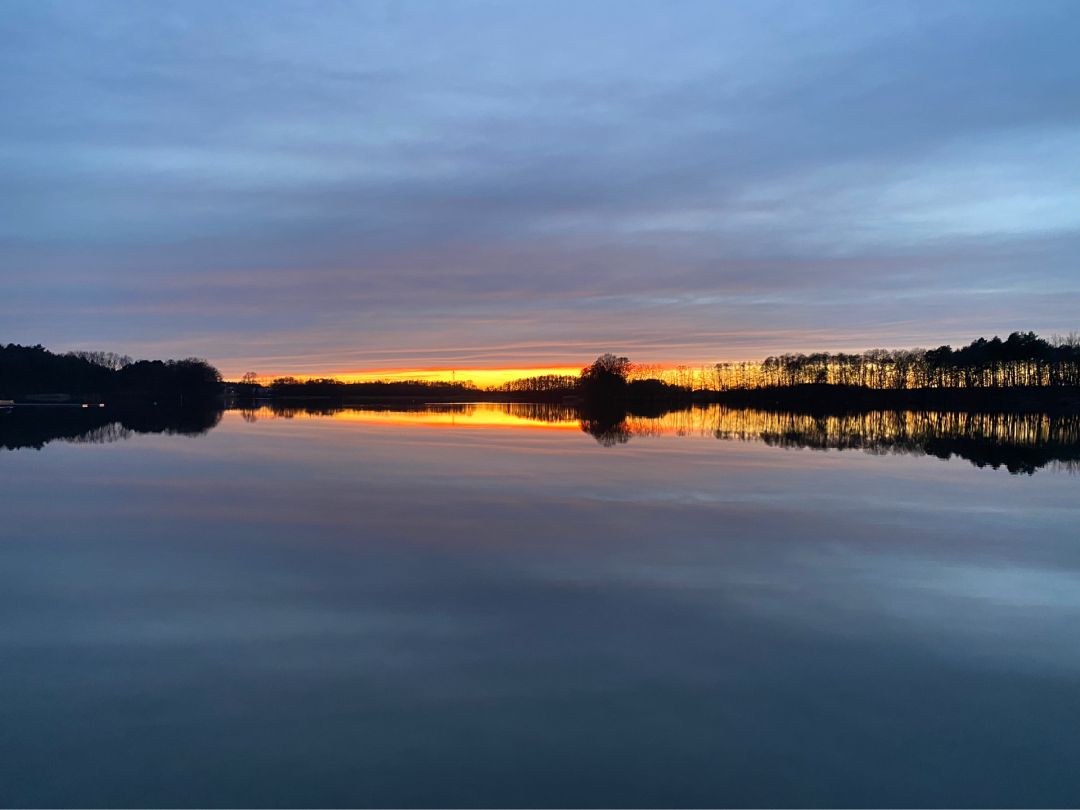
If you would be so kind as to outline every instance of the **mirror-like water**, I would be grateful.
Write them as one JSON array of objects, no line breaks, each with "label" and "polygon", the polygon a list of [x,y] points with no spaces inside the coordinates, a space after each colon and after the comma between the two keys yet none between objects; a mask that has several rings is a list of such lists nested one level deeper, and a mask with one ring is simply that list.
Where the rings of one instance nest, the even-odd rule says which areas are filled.
[{"label": "mirror-like water", "polygon": [[175,415],[29,409],[0,415],[0,803],[5,805],[212,806],[376,805],[380,806],[1073,805],[1080,794],[1080,643],[1079,425],[1076,417],[891,413],[824,417],[709,408],[649,417],[578,414],[562,407],[462,405],[409,410],[282,408]]}]

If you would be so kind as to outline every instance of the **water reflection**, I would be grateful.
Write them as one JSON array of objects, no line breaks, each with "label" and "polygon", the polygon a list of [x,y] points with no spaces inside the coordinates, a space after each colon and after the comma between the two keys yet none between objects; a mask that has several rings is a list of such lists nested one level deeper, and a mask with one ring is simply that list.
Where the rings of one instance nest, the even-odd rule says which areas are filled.
[{"label": "water reflection", "polygon": [[[605,448],[624,445],[636,438],[677,437],[763,443],[773,447],[824,450],[858,450],[873,454],[927,455],[944,459],[960,457],[979,467],[1004,468],[1015,474],[1031,474],[1046,467],[1073,472],[1080,470],[1080,415],[1039,413],[980,413],[889,411],[825,415],[711,406],[670,411],[630,412],[619,408],[586,411],[567,405],[551,403],[454,403],[411,406],[381,405],[342,408],[323,403],[271,403],[239,411],[244,421],[314,419],[387,426],[444,429],[500,429],[584,432]],[[0,448],[41,447],[50,442],[101,443],[120,441],[142,432],[199,436],[216,427],[223,410],[206,406],[186,409],[144,408],[138,409],[49,407],[19,408],[0,416]]]},{"label": "water reflection", "polygon": [[320,403],[298,403],[285,401],[266,403],[257,408],[241,410],[245,421],[255,422],[261,419],[319,417],[331,417],[338,420],[370,423],[446,427],[501,427],[557,429],[576,430],[583,415],[574,406],[552,403],[429,403],[418,405],[373,405],[361,407],[343,407]]},{"label": "water reflection", "polygon": [[133,435],[149,433],[192,436],[204,435],[219,423],[223,412],[220,407],[204,404],[179,408],[155,406],[151,407],[85,407],[61,405],[20,406],[0,415],[0,449],[13,450],[21,448],[40,449],[55,441],[77,444],[105,444],[130,439]]},{"label": "water reflection", "polygon": [[[557,407],[469,405],[411,409],[269,408],[193,417],[52,409],[0,415],[5,444],[45,442],[67,420],[66,442],[132,438],[124,447],[53,445],[40,452],[2,453],[0,557],[0,793],[6,805],[31,807],[412,806],[1070,806],[1080,794],[1080,689],[1080,551],[1075,478],[980,473],[968,464],[867,455],[905,443],[983,430],[979,441],[1072,452],[1077,432],[1058,419],[869,414],[851,419],[704,409],[659,415],[583,414]],[[147,427],[196,432],[217,425],[196,441],[134,438]],[[780,447],[857,447],[858,453],[789,452]]]},{"label": "water reflection", "polygon": [[1052,464],[1075,472],[1080,460],[1080,414],[1013,413],[1001,414],[897,411],[883,411],[838,415],[817,415],[716,407],[669,412],[661,417],[630,417],[616,429],[634,436],[655,436],[666,435],[712,437],[725,440],[760,441],[775,447],[846,450],[855,448],[869,453],[927,455],[947,459],[956,455],[980,467],[1004,467],[1013,473],[1029,473]]},{"label": "water reflection", "polygon": [[455,428],[496,427],[581,430],[606,448],[626,444],[635,438],[672,437],[760,442],[774,447],[825,450],[859,450],[874,454],[925,455],[945,459],[960,457],[979,467],[1006,468],[1009,472],[1031,474],[1046,467],[1074,472],[1080,468],[1080,414],[1014,413],[999,414],[944,412],[884,411],[834,415],[821,415],[712,406],[637,414],[618,409],[585,411],[559,404],[469,403],[400,408],[351,408],[274,406],[245,412],[245,419],[323,416],[351,422]]}]

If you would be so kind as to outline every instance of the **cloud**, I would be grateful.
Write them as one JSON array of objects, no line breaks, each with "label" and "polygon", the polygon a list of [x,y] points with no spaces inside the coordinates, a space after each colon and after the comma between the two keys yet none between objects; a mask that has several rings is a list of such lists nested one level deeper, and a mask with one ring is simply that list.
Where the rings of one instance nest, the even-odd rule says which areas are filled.
[{"label": "cloud", "polygon": [[288,3],[261,10],[190,3],[162,15],[125,2],[89,5],[13,3],[0,36],[0,93],[19,111],[0,124],[0,165],[6,184],[0,207],[0,313],[6,339],[129,350],[191,346],[217,360],[293,357],[325,367],[331,358],[394,362],[403,348],[419,363],[440,359],[439,346],[508,346],[476,360],[531,358],[559,339],[560,362],[579,362],[597,348],[622,348],[670,360],[732,357],[750,351],[965,339],[984,331],[1074,329],[1080,197],[1080,106],[1069,102],[1080,79],[1072,3],[899,3],[718,5],[578,4],[508,7],[469,3],[348,7]]}]

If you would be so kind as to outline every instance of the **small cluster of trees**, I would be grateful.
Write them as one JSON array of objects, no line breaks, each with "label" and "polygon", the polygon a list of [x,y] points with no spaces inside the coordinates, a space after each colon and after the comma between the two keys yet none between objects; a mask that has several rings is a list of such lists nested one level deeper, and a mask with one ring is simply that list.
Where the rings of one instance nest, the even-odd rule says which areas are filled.
[{"label": "small cluster of trees", "polygon": [[74,396],[120,394],[143,394],[162,397],[188,394],[201,396],[219,393],[221,377],[217,369],[204,360],[197,358],[164,361],[132,360],[128,357],[108,352],[76,352],[56,354],[39,345],[31,346],[9,344],[0,348],[0,397],[16,399],[39,394],[65,394]]},{"label": "small cluster of trees", "polygon": [[607,353],[597,358],[592,364],[583,368],[578,379],[578,386],[585,397],[598,399],[615,398],[625,395],[632,366],[631,361],[626,357]]}]

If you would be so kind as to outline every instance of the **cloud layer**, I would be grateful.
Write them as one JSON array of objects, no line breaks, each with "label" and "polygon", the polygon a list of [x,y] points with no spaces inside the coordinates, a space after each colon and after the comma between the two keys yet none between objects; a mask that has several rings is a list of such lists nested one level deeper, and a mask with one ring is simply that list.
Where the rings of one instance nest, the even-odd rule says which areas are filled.
[{"label": "cloud layer", "polygon": [[0,339],[151,354],[201,354],[231,371],[329,371],[374,367],[572,365],[611,347],[643,360],[703,362],[795,349],[931,344],[1020,328],[1049,332],[1079,328],[1080,296],[1080,15],[1074,3],[678,3],[279,3],[269,7],[192,2],[167,10],[135,3],[28,2],[10,2],[0,26],[0,172]]}]

